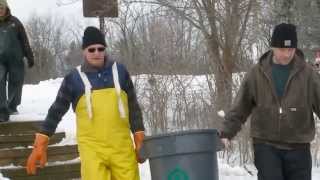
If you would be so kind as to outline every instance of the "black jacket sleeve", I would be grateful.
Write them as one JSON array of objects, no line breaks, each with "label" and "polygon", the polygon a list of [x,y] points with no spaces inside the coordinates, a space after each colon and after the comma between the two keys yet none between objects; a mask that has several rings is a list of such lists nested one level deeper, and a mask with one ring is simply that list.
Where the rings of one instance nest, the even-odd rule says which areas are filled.
[{"label": "black jacket sleeve", "polygon": [[134,86],[131,78],[127,70],[126,72],[126,83],[127,87],[126,89],[128,98],[129,114],[129,118],[130,126],[132,133],[138,132],[139,131],[143,131],[145,130],[143,122],[143,118],[142,114],[141,109],[138,102]]},{"label": "black jacket sleeve", "polygon": [[67,82],[67,76],[63,81],[61,85],[54,103],[51,106],[49,110],[46,118],[42,126],[40,133],[45,134],[49,136],[52,136],[55,132],[56,128],[58,124],[61,120],[64,115],[69,109],[70,105],[72,101],[72,90],[70,83]]},{"label": "black jacket sleeve", "polygon": [[30,46],[30,44],[24,27],[22,23],[16,17],[12,16],[12,20],[14,21],[17,26],[18,34],[18,38],[20,42],[20,44],[22,48],[24,55],[28,60],[29,61],[34,61],[34,58],[32,50]]}]

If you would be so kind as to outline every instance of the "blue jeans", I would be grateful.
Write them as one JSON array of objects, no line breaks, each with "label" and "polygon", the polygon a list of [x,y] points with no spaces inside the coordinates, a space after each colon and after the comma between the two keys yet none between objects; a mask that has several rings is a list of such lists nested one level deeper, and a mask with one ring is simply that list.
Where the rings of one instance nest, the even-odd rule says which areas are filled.
[{"label": "blue jeans", "polygon": [[258,171],[258,180],[311,180],[312,160],[310,150],[310,146],[304,148],[289,150],[285,150],[276,148],[270,145],[260,143],[258,144],[254,144],[254,159],[255,157],[254,163]]}]

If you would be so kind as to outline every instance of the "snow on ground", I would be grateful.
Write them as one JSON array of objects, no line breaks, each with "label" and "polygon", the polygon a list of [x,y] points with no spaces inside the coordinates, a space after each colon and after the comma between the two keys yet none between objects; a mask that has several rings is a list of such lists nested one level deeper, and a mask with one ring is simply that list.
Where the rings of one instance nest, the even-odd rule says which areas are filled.
[{"label": "snow on ground", "polygon": [[[44,120],[48,110],[55,99],[59,88],[62,81],[62,77],[57,79],[53,80],[52,79],[40,82],[38,85],[25,85],[23,88],[23,92],[21,105],[18,108],[19,114],[10,116],[11,121],[34,120]],[[75,116],[70,108],[66,115],[64,116],[62,120],[58,126],[57,131],[65,131],[68,135],[72,136],[76,133],[75,124]]]},{"label": "snow on ground", "polygon": [[[25,85],[23,91],[22,104],[18,107],[19,115],[14,115],[10,117],[10,121],[35,120],[42,120],[44,119],[49,108],[56,96],[56,94],[62,81],[62,78],[58,78],[58,79],[43,81],[36,85]],[[225,163],[221,160],[219,160],[219,172],[220,180],[256,180],[256,171],[253,166],[250,168],[250,172],[253,168],[253,175],[251,175],[243,168],[237,166],[233,167]],[[60,123],[58,127],[58,131],[65,131],[67,136],[59,145],[63,145],[72,144],[76,143],[75,134],[76,134],[75,121],[75,117],[71,109],[70,109],[64,117]],[[151,176],[148,161],[140,166],[140,170],[141,180],[151,180]],[[313,168],[313,179],[320,179],[320,168]],[[3,177],[0,172],[0,180],[7,180],[7,178]],[[220,117],[224,115],[223,112],[219,112]],[[11,168],[14,166],[10,165],[5,168]],[[55,163],[61,163],[60,161]]]}]

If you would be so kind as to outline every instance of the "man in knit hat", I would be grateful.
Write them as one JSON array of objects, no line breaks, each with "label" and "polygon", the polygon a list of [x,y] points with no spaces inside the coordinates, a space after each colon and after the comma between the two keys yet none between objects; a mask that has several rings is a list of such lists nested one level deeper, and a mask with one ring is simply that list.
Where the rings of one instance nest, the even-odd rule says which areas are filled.
[{"label": "man in knit hat", "polygon": [[311,165],[310,142],[314,139],[315,133],[315,124],[313,112],[319,117],[320,113],[320,79],[318,74],[311,66],[306,63],[303,53],[297,48],[298,43],[296,29],[295,25],[282,23],[276,26],[273,32],[271,40],[271,50],[262,55],[258,62],[245,76],[231,110],[226,115],[223,127],[220,131],[220,136],[226,147],[230,145],[230,140],[235,136],[251,114],[251,130],[250,134],[253,140],[254,156],[254,163],[258,171],[258,180],[311,180]]},{"label": "man in knit hat", "polygon": [[[23,85],[25,71],[24,66],[23,58],[26,57],[27,59],[28,67],[31,68],[34,63],[34,59],[25,30],[22,24],[16,17],[12,16],[6,0],[0,0],[0,122],[9,121],[9,115],[17,113],[17,107],[21,102],[22,89]],[[8,94],[6,93],[8,88]]]},{"label": "man in knit hat", "polygon": [[[78,149],[80,154],[81,166],[81,180],[88,180],[100,179],[109,180],[139,180],[139,174],[137,162],[142,162],[138,153],[142,145],[144,137],[144,126],[142,120],[142,114],[137,99],[133,84],[129,74],[124,65],[112,61],[109,56],[106,56],[106,44],[104,35],[96,27],[87,27],[84,32],[82,47],[83,51],[84,63],[72,71],[64,78],[55,101],[51,107],[39,133],[36,134],[33,150],[28,159],[27,164],[27,174],[36,174],[36,166],[39,161],[41,168],[45,165],[47,158],[46,152],[50,136],[54,134],[56,128],[62,117],[68,110],[71,103],[76,116]],[[134,138],[135,150],[132,142],[130,134],[130,128]]]}]

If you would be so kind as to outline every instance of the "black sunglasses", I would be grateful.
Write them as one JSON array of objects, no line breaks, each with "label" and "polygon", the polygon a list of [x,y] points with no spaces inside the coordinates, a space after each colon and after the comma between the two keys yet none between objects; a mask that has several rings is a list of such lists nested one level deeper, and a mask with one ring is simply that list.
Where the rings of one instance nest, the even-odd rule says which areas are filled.
[{"label": "black sunglasses", "polygon": [[105,51],[105,47],[100,47],[96,48],[88,48],[88,52],[93,53],[96,51],[101,52]]}]

